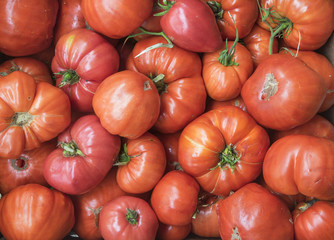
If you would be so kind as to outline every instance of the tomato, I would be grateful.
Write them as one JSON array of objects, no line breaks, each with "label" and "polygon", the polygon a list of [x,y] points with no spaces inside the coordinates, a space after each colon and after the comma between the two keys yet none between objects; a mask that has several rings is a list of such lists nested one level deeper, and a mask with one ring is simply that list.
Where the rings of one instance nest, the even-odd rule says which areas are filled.
[{"label": "tomato", "polygon": [[[256,68],[268,55],[269,57],[269,47],[270,36],[271,36],[270,32],[262,28],[257,24],[254,24],[254,25],[251,31],[247,36],[242,39],[244,43],[246,48],[248,49],[251,54],[252,60],[253,60],[254,68]],[[272,52],[277,54],[278,50],[278,42],[277,37],[273,39]]]},{"label": "tomato", "polygon": [[270,135],[272,142],[273,142],[283,137],[288,135],[299,134],[312,135],[310,136],[322,137],[327,138],[334,141],[334,128],[333,124],[324,117],[318,114],[317,113],[311,120],[304,124],[296,127],[290,130],[284,131],[273,131]]},{"label": "tomato", "polygon": [[163,31],[172,42],[184,49],[195,52],[210,52],[215,51],[223,46],[223,43],[218,26],[215,21],[215,17],[209,6],[201,0],[178,0],[169,2],[165,4],[169,11],[161,17],[160,23]]},{"label": "tomato", "polygon": [[225,39],[234,40],[236,37],[236,33],[233,21],[234,20],[239,33],[240,38],[247,36],[250,32],[257,19],[258,15],[258,8],[256,0],[238,0],[234,1],[230,0],[205,0],[211,8],[215,15],[218,26],[221,32],[222,38]]},{"label": "tomato", "polygon": [[58,9],[58,0],[30,0],[28,5],[25,0],[5,0],[0,2],[0,16],[2,16],[0,20],[0,51],[10,56],[25,56],[39,52],[49,47],[53,38],[53,31],[56,21]]},{"label": "tomato", "polygon": [[219,202],[223,199],[218,196],[209,194],[205,192],[201,192],[199,195],[198,204],[197,210],[192,220],[192,226],[191,231],[198,236],[205,237],[220,237],[219,230],[218,221],[218,217],[217,213],[216,208]]},{"label": "tomato", "polygon": [[127,140],[124,144],[124,149],[120,154],[117,162],[114,164],[118,166],[117,175],[117,182],[121,189],[129,193],[144,193],[153,189],[165,172],[166,164],[166,155],[161,141],[155,136],[147,132],[135,139]]},{"label": "tomato", "polygon": [[288,130],[305,123],[311,119],[318,111],[326,95],[326,87],[324,82],[317,73],[308,67],[300,60],[288,55],[274,54],[268,57],[257,67],[252,75],[245,83],[242,88],[241,95],[246,105],[247,110],[258,123],[265,127],[276,130]]},{"label": "tomato", "polygon": [[26,73],[19,71],[15,71],[6,76],[0,78],[0,84],[0,150],[0,158],[18,158],[24,150],[31,150],[40,146],[40,143],[53,139],[70,124],[70,101],[64,92],[48,83],[44,82],[36,83],[34,79]]},{"label": "tomato", "polygon": [[180,166],[178,160],[178,142],[181,132],[182,131],[180,131],[173,133],[169,134],[155,133],[155,135],[159,138],[163,145],[165,150],[167,163],[166,168],[166,172],[168,172],[174,170],[180,170]]},{"label": "tomato", "polygon": [[50,71],[47,65],[41,61],[31,57],[23,57],[19,58],[14,58],[10,60],[8,60],[4,62],[0,65],[0,75],[3,76],[10,74],[11,72],[18,71],[22,71],[29,74],[30,75],[34,78],[37,83],[42,81],[47,82],[51,84],[53,84],[53,80],[52,80]]},{"label": "tomato", "polygon": [[29,151],[24,151],[18,158],[14,159],[0,159],[0,169],[2,169],[0,173],[0,193],[5,194],[18,186],[30,183],[34,183],[39,184],[45,186],[49,186],[45,179],[43,175],[43,164],[45,160],[49,153],[56,149],[56,140],[52,140],[47,142],[42,143],[40,147]]},{"label": "tomato", "polygon": [[207,101],[206,108],[206,112],[220,107],[223,106],[228,106],[230,105],[238,107],[244,111],[247,112],[246,106],[241,96],[239,94],[239,96],[233,99],[225,101],[216,101],[212,99],[208,99]]},{"label": "tomato", "polygon": [[219,101],[223,101],[230,100],[239,96],[242,86],[253,72],[253,64],[250,52],[242,45],[240,43],[228,41],[226,48],[222,48],[212,53],[205,53],[202,58],[203,64],[202,74],[208,95],[213,99]]},{"label": "tomato", "polygon": [[56,44],[61,36],[72,31],[72,30],[80,28],[87,28],[86,22],[82,12],[81,5],[81,0],[59,0],[59,9],[58,16],[54,31],[55,36],[54,37],[54,43]]},{"label": "tomato", "polygon": [[160,43],[166,43],[166,41],[160,37],[153,37],[141,41],[136,44],[131,55],[129,57],[127,63],[127,69],[140,72],[151,78],[159,92],[161,101],[160,114],[154,126],[154,130],[164,133],[173,133],[180,130],[204,111],[205,107],[206,93],[204,83],[201,74],[201,60],[197,54],[190,52],[176,46],[172,48],[159,48],[153,49],[137,57],[136,56],[150,46]]},{"label": "tomato", "polygon": [[101,239],[102,237],[100,231],[98,227],[99,223],[99,216],[100,212],[105,204],[114,199],[120,196],[127,195],[119,186],[116,181],[117,168],[112,168],[105,178],[96,187],[84,194],[80,195],[71,196],[74,205],[75,211],[75,224],[73,228],[74,232],[78,234],[80,238],[85,239]]},{"label": "tomato", "polygon": [[[268,29],[268,23],[272,27],[274,32],[277,32],[277,36],[282,36],[287,45],[293,48],[303,50],[314,50],[320,48],[328,40],[334,29],[334,2],[331,0],[316,0],[312,1],[304,0],[261,0],[259,2],[261,6],[261,13],[257,22],[263,28]],[[261,16],[269,16],[262,20]],[[267,21],[267,25],[263,20]]]},{"label": "tomato", "polygon": [[92,104],[92,100],[98,86],[103,80],[112,74],[117,72],[119,67],[119,56],[117,51],[110,43],[97,33],[87,29],[76,29],[67,34],[63,35],[59,40],[56,46],[55,52],[55,56],[52,61],[52,70],[57,79],[57,85],[70,97],[72,109],[83,112],[93,112]]},{"label": "tomato", "polygon": [[250,115],[239,108],[234,106],[224,106],[205,113],[193,121],[184,128],[179,139],[179,151],[178,156],[180,165],[184,171],[193,176],[194,176],[204,190],[217,195],[227,196],[229,193],[256,179],[261,172],[263,159],[269,146],[269,137],[266,131],[253,120]]},{"label": "tomato", "polygon": [[113,0],[109,1],[97,0],[82,0],[81,7],[85,18],[90,27],[91,27],[96,31],[102,34],[111,38],[119,39],[125,37],[131,33],[141,25],[150,15],[152,11],[153,5],[153,0],[143,0],[139,1],[135,0]]},{"label": "tomato", "polygon": [[28,240],[45,239],[47,240],[62,239],[69,233],[73,226],[75,221],[73,204],[70,198],[57,190],[51,190],[38,184],[28,184],[26,185],[18,186],[9,193],[3,196],[0,201],[0,230],[3,236],[7,239],[23,239]]},{"label": "tomato", "polygon": [[[318,112],[323,112],[329,109],[334,103],[334,67],[330,61],[323,55],[313,51],[298,51],[291,49],[289,49],[297,58],[301,60],[309,67],[321,76],[321,77],[324,81],[327,88],[326,96]],[[281,53],[289,54],[291,54],[285,51],[281,51]]]},{"label": "tomato", "polygon": [[44,163],[43,174],[48,183],[53,187],[65,193],[74,195],[78,194],[82,194],[90,190],[100,183],[112,167],[120,149],[120,136],[112,135],[103,128],[97,116],[93,115],[87,115],[80,118],[71,126],[58,136],[58,142],[59,148],[49,154]]},{"label": "tomato", "polygon": [[287,195],[294,195],[300,193],[307,196],[317,198],[321,200],[334,200],[334,142],[328,139],[305,135],[289,135],[278,140],[271,145],[266,154],[263,165],[263,177],[268,186],[275,191]]},{"label": "tomato", "polygon": [[154,240],[157,232],[159,223],[156,216],[154,212],[150,206],[147,202],[139,198],[130,196],[122,196],[117,198],[116,198],[109,202],[103,207],[101,211],[100,216],[99,228],[104,239],[109,240],[116,239],[123,240],[134,239],[132,240],[141,239]]},{"label": "tomato", "polygon": [[177,225],[177,226],[190,224],[192,217],[195,212],[197,204],[197,198],[200,188],[198,184],[195,179],[186,173],[178,170],[174,170],[165,174],[155,187],[153,190],[151,197],[151,205],[157,216],[160,222],[169,225]]},{"label": "tomato", "polygon": [[334,206],[333,202],[321,201],[313,201],[309,202],[305,202],[298,204],[293,212],[295,235],[295,240],[312,240],[333,239],[334,233],[334,226],[333,222],[334,210]]},{"label": "tomato", "polygon": [[93,108],[95,113],[99,118],[103,127],[107,129],[112,134],[119,135],[126,138],[133,139],[137,138],[150,129],[155,123],[159,115],[160,105],[160,100],[158,92],[152,81],[144,75],[140,73],[128,70],[123,70],[125,71],[118,72],[105,79],[99,86],[93,98]]},{"label": "tomato", "polygon": [[288,208],[280,199],[273,195],[266,189],[255,183],[249,183],[238,190],[230,196],[224,199],[218,203],[217,209],[220,235],[222,239],[244,239],[261,240],[265,239],[280,240],[294,240],[293,223],[291,214]]},{"label": "tomato", "polygon": [[190,223],[185,225],[178,226],[172,225],[168,225],[161,223],[159,223],[159,226],[157,234],[157,240],[184,240],[188,236],[191,231],[191,225]]}]

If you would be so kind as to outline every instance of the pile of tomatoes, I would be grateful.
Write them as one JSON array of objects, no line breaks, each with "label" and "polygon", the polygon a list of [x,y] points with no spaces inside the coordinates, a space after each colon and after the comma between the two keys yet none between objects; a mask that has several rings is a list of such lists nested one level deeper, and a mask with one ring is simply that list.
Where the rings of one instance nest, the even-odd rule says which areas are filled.
[{"label": "pile of tomatoes", "polygon": [[334,0],[214,0],[28,0],[1,0],[0,5],[0,54],[0,232],[6,240],[56,240],[65,238],[134,240],[203,238],[216,238],[238,240],[334,239],[334,125],[323,116],[334,109],[334,68],[331,62],[317,50],[326,44],[334,29]]}]

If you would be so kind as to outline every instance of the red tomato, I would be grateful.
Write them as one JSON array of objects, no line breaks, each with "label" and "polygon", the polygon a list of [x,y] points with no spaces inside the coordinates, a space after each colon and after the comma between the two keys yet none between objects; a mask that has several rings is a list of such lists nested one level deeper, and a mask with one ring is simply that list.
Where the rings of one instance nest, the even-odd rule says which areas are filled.
[{"label": "red tomato", "polygon": [[34,79],[26,73],[19,71],[15,71],[6,76],[0,78],[0,84],[0,146],[0,158],[18,158],[24,150],[31,150],[40,146],[40,143],[53,139],[70,124],[70,101],[64,92],[48,83],[44,82],[36,83]]},{"label": "red tomato", "polygon": [[191,231],[191,224],[184,225],[178,226],[172,225],[168,225],[161,223],[159,223],[159,226],[157,234],[157,240],[184,240],[188,236]]},{"label": "red tomato", "polygon": [[334,205],[332,202],[320,201],[311,201],[313,202],[299,203],[293,212],[294,223],[295,237],[296,240],[316,240],[333,239],[334,233],[334,223],[333,219],[334,215]]},{"label": "red tomato", "polygon": [[240,38],[247,36],[250,32],[257,19],[258,15],[258,6],[256,0],[205,0],[211,8],[215,15],[218,26],[221,32],[222,38],[225,39],[234,40],[236,37],[236,33],[234,23],[232,19],[233,18],[236,24],[239,34]]},{"label": "red tomato", "polygon": [[[321,76],[321,77],[324,81],[327,88],[326,97],[320,108],[318,112],[323,112],[329,109],[334,103],[334,67],[330,61],[323,55],[313,51],[298,51],[291,49],[289,49],[297,58],[301,60],[309,67]],[[285,51],[280,52],[282,53],[291,54]]]},{"label": "red tomato", "polygon": [[43,174],[48,183],[53,187],[65,193],[75,195],[87,192],[99,184],[110,170],[120,150],[120,136],[112,135],[103,128],[98,118],[94,115],[87,115],[80,118],[70,127],[58,136],[58,142],[59,148],[50,153],[44,163],[44,167]]},{"label": "red tomato", "polygon": [[223,46],[223,43],[218,26],[216,23],[215,17],[209,6],[201,0],[175,0],[167,3],[169,10],[161,19],[160,23],[163,31],[172,42],[184,49],[195,52],[210,52],[215,51]]},{"label": "red tomato", "polygon": [[43,239],[47,240],[62,239],[69,233],[73,226],[75,220],[73,203],[69,197],[56,190],[51,190],[43,186],[36,184],[28,184],[17,187],[9,193],[3,196],[0,201],[0,230],[3,236],[7,239],[21,239],[30,240]]},{"label": "red tomato", "polygon": [[124,147],[119,156],[118,161],[114,164],[118,166],[117,175],[117,182],[121,189],[125,191],[125,192],[137,194],[147,192],[153,189],[165,172],[166,164],[166,156],[163,145],[159,139],[148,132],[135,139],[128,140],[124,143]]},{"label": "red tomato", "polygon": [[113,239],[122,240],[138,240],[144,239],[147,240],[153,240],[155,239],[159,224],[156,216],[154,212],[150,206],[147,202],[139,198],[130,196],[123,196],[116,198],[109,202],[103,207],[101,211],[100,216],[99,228],[104,239],[107,240],[115,240]]},{"label": "red tomato", "polygon": [[81,9],[81,0],[59,0],[59,7],[58,16],[54,31],[55,34],[54,39],[54,43],[56,44],[61,36],[70,32],[75,29],[82,28],[87,28],[86,22]]},{"label": "red tomato", "polygon": [[[273,30],[283,37],[286,44],[291,47],[297,49],[297,47],[302,50],[314,50],[320,48],[328,40],[334,29],[334,2],[331,0],[315,0],[311,1],[307,0],[261,0],[259,3],[263,9],[260,10],[263,16],[265,16],[270,13],[266,20]],[[263,28],[268,29],[268,26],[261,18],[260,14],[257,23]]]},{"label": "red tomato", "polygon": [[261,240],[265,239],[280,240],[294,240],[293,223],[291,213],[286,205],[278,198],[273,195],[266,189],[255,183],[249,183],[238,190],[230,196],[219,202],[217,207],[220,235],[222,239],[244,239]]},{"label": "red tomato", "polygon": [[126,138],[133,139],[137,138],[150,129],[155,123],[159,115],[160,105],[160,100],[158,92],[154,84],[149,78],[142,74],[134,71],[125,70],[114,74],[105,79],[100,85],[95,94],[93,100],[93,108],[96,114],[99,118],[103,127],[107,129],[112,134],[119,135]]},{"label": "red tomato", "polygon": [[5,194],[18,186],[30,183],[34,183],[39,184],[45,186],[49,186],[45,179],[43,175],[43,163],[46,158],[52,151],[56,149],[56,141],[52,140],[47,142],[42,143],[40,147],[32,150],[23,152],[17,159],[0,159],[0,193]]},{"label": "red tomato", "polygon": [[137,57],[136,56],[150,46],[160,43],[166,43],[165,39],[158,37],[154,37],[140,41],[136,44],[131,55],[129,57],[127,63],[127,69],[142,73],[151,78],[159,92],[161,101],[160,114],[158,119],[153,128],[161,133],[173,133],[180,130],[204,111],[205,107],[206,93],[204,83],[201,74],[201,60],[197,54],[190,52],[176,46],[172,48],[157,48],[149,51]]},{"label": "red tomato", "polygon": [[278,140],[271,145],[266,154],[263,165],[263,177],[268,186],[276,192],[288,195],[294,195],[300,193],[307,196],[317,198],[321,200],[334,200],[334,141],[327,139],[318,137],[303,135],[289,135]]},{"label": "red tomato", "polygon": [[240,95],[239,96],[233,99],[225,101],[216,101],[212,99],[208,99],[207,101],[206,108],[206,112],[220,107],[223,106],[228,106],[230,105],[238,107],[244,111],[247,112],[246,106],[243,100]]},{"label": "red tomato", "polygon": [[70,97],[72,109],[83,112],[93,112],[92,100],[98,86],[103,80],[112,74],[117,72],[119,67],[119,56],[117,51],[110,43],[97,33],[87,29],[76,29],[62,36],[57,43],[55,51],[55,56],[52,61],[52,70],[57,79],[57,85]]},{"label": "red tomato", "polygon": [[78,234],[80,238],[85,239],[101,239],[102,237],[99,228],[99,215],[101,210],[105,204],[114,199],[120,196],[123,196],[127,194],[117,185],[116,178],[117,168],[112,168],[111,170],[103,180],[103,181],[94,188],[88,192],[84,194],[80,195],[71,196],[74,205],[75,211],[75,224],[73,228],[74,232]]},{"label": "red tomato", "polygon": [[300,60],[288,55],[274,54],[268,57],[257,67],[252,75],[245,83],[242,88],[241,95],[246,105],[248,111],[257,122],[263,126],[276,130],[288,130],[305,123],[311,119],[318,111],[326,95],[326,87],[324,82],[317,73],[308,67]]},{"label": "red tomato", "polygon": [[107,1],[101,0],[82,0],[81,6],[85,18],[90,27],[91,27],[96,31],[102,34],[111,38],[119,39],[125,37],[131,33],[141,25],[150,15],[152,11],[153,4],[153,0],[143,0],[139,1],[135,0],[111,0]]},{"label": "red tomato", "polygon": [[53,29],[55,25],[58,11],[58,0],[30,0],[28,4],[25,0],[4,0],[0,2],[0,27],[0,51],[10,56],[25,56],[37,53],[48,48],[52,42],[53,36]]},{"label": "red tomato", "polygon": [[179,139],[179,152],[178,154],[179,162],[183,170],[189,174],[194,176],[204,190],[217,195],[227,196],[232,190],[236,190],[257,178],[261,172],[262,168],[262,162],[269,145],[269,138],[267,132],[260,126],[244,111],[234,106],[224,106],[208,112],[202,115],[193,121],[184,128]]},{"label": "red tomato", "polygon": [[209,194],[205,192],[199,193],[198,206],[195,215],[192,220],[192,226],[191,231],[198,236],[203,237],[220,237],[218,222],[218,217],[216,209],[219,202],[223,199],[218,196]]},{"label": "red tomato", "polygon": [[206,89],[209,96],[213,99],[219,101],[223,101],[230,100],[239,96],[242,87],[253,71],[253,64],[250,52],[242,45],[240,43],[228,41],[226,48],[222,48],[212,53],[205,53],[202,58],[203,66],[202,73]]},{"label": "red tomato", "polygon": [[303,134],[312,136],[321,137],[327,138],[334,141],[334,126],[332,123],[322,116],[317,114],[311,120],[304,124],[296,127],[290,130],[284,131],[273,131],[270,135],[272,142],[273,142],[285,136],[296,134]]},{"label": "red tomato", "polygon": [[[251,54],[252,60],[253,60],[254,68],[256,68],[268,55],[269,57],[269,47],[270,36],[271,36],[270,32],[262,28],[257,24],[255,24],[253,28],[249,34],[245,37],[242,39],[244,43],[246,48],[248,49]],[[278,51],[278,41],[276,38],[273,40],[272,53],[277,53]]]},{"label": "red tomato", "polygon": [[53,84],[53,80],[52,80],[50,71],[47,65],[41,61],[38,60],[31,57],[23,57],[21,58],[16,58],[3,62],[0,66],[0,75],[3,76],[7,75],[15,71],[22,71],[29,74],[30,75],[35,79],[36,83],[43,81],[48,83]]},{"label": "red tomato", "polygon": [[161,180],[158,183],[153,190],[151,197],[151,205],[157,216],[160,222],[169,225],[177,225],[177,226],[190,224],[192,217],[195,212],[197,204],[197,197],[200,189],[198,184],[194,178],[187,174],[183,172],[178,170],[174,170],[165,174]]}]

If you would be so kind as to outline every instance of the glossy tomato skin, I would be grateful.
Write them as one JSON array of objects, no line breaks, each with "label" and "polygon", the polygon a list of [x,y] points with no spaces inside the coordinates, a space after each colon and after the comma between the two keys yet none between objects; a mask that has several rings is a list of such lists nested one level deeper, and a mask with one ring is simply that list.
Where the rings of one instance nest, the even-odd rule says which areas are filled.
[{"label": "glossy tomato skin", "polygon": [[59,3],[59,9],[58,16],[54,31],[55,35],[53,40],[55,44],[55,46],[61,36],[72,31],[72,30],[80,28],[87,28],[87,27],[84,16],[82,12],[81,5],[82,0],[60,0]]},{"label": "glossy tomato skin", "polygon": [[29,151],[25,151],[16,159],[0,159],[0,169],[2,169],[0,173],[0,193],[5,194],[13,189],[18,186],[30,183],[34,183],[39,184],[45,186],[49,186],[45,179],[43,175],[43,165],[46,158],[52,151],[56,149],[56,140],[52,140],[47,142],[42,143],[40,147]]},{"label": "glossy tomato skin", "polygon": [[200,0],[176,0],[172,7],[169,10],[161,19],[160,23],[163,31],[176,45],[184,49],[195,52],[212,52],[222,47],[223,43],[218,26],[217,26],[214,15],[209,6],[204,2]]},{"label": "glossy tomato skin", "polygon": [[44,82],[36,83],[32,76],[26,73],[19,71],[14,72],[1,78],[0,83],[0,109],[1,114],[0,121],[0,157],[5,158],[17,158],[25,150],[31,150],[40,146],[40,143],[53,139],[69,125],[71,116],[70,101],[64,92],[48,83]]},{"label": "glossy tomato skin", "polygon": [[18,187],[2,197],[0,201],[0,230],[3,236],[7,239],[24,239],[28,240],[43,239],[49,240],[62,239],[69,233],[73,226],[75,220],[73,203],[69,197],[62,193],[56,190],[51,190],[38,184],[26,184]]},{"label": "glossy tomato skin", "polygon": [[334,200],[334,189],[333,185],[334,179],[334,142],[328,139],[305,135],[289,135],[278,140],[271,145],[266,154],[263,165],[263,173],[264,179],[270,188],[279,193],[287,195],[294,195],[300,193],[309,197],[314,197],[323,200]]},{"label": "glossy tomato skin", "polygon": [[[239,43],[237,43],[233,57],[231,61],[233,61],[239,65],[230,65],[219,60],[221,54],[226,48],[224,47],[214,52],[210,53],[205,53],[202,59],[203,65],[202,74],[206,89],[209,96],[213,99],[219,101],[225,101],[230,100],[239,96],[241,90],[243,85],[252,73],[253,71],[253,64],[250,53],[247,48]],[[230,51],[234,43],[234,42],[228,40],[227,45],[228,52]]]},{"label": "glossy tomato skin", "polygon": [[0,32],[1,36],[0,43],[0,51],[10,56],[27,56],[44,50],[50,46],[53,38],[53,31],[56,21],[58,9],[58,0],[34,0],[27,2],[23,0],[6,0],[0,2]]},{"label": "glossy tomato skin", "polygon": [[47,65],[41,61],[31,57],[19,57],[3,62],[0,66],[0,75],[2,76],[7,75],[14,71],[22,71],[29,74],[30,75],[35,79],[36,83],[43,81],[48,83],[53,84],[53,81],[51,77],[51,73]]},{"label": "glossy tomato skin", "polygon": [[[152,78],[160,95],[161,104],[159,116],[154,126],[154,130],[163,133],[173,133],[182,129],[187,124],[203,112],[205,108],[206,93],[201,71],[202,65],[201,60],[197,54],[185,50],[179,47],[167,48],[162,47],[151,50],[137,57],[136,56],[148,47],[158,43],[167,43],[162,37],[153,37],[138,42],[135,46],[127,61],[126,65],[127,69],[139,72]],[[161,80],[155,80],[159,75],[163,77]]]},{"label": "glossy tomato skin", "polygon": [[206,104],[206,108],[205,112],[218,108],[222,106],[230,106],[230,105],[238,107],[244,111],[247,112],[247,109],[245,104],[241,96],[239,94],[239,96],[233,99],[225,101],[216,101],[212,99],[208,99]]},{"label": "glossy tomato skin", "polygon": [[[312,51],[301,51],[297,51],[293,49],[289,49],[297,58],[301,60],[309,67],[317,73],[319,74],[319,75],[324,81],[327,88],[326,96],[318,112],[323,112],[329,109],[334,103],[334,67],[330,61],[323,55],[319,53]],[[284,51],[279,52],[285,54],[291,54],[285,51]]]},{"label": "glossy tomato skin", "polygon": [[179,139],[179,151],[178,156],[180,165],[185,172],[195,177],[203,189],[208,192],[218,195],[225,196],[229,195],[230,191],[234,191],[257,178],[261,172],[263,159],[269,146],[269,137],[265,129],[258,125],[251,116],[239,108],[234,106],[222,106],[222,107],[206,112],[186,126],[183,130]]},{"label": "glossy tomato skin", "polygon": [[149,17],[152,11],[153,4],[153,0],[144,0],[140,1],[134,0],[114,0],[110,1],[100,0],[82,0],[81,6],[85,18],[90,27],[91,27],[96,31],[104,35],[114,39],[119,39],[125,37],[130,34],[136,29],[143,23],[145,19]]},{"label": "glossy tomato skin", "polygon": [[334,233],[333,219],[334,213],[334,206],[332,202],[322,201],[317,201],[312,204],[305,202],[298,204],[293,212],[294,223],[295,235],[295,240],[312,240],[333,239]]},{"label": "glossy tomato skin", "polygon": [[[217,23],[222,35],[222,39],[234,40],[236,37],[236,32],[234,23],[232,19],[233,18],[235,22],[236,26],[238,30],[239,38],[243,38],[249,34],[258,17],[258,8],[256,0],[239,0],[235,1],[217,0],[213,1],[205,0],[207,2],[217,2],[220,6],[214,10],[215,15]],[[220,10],[223,13],[218,14]],[[213,5],[213,3],[210,4]]]},{"label": "glossy tomato skin", "polygon": [[177,226],[173,225],[167,225],[160,222],[157,234],[157,239],[160,240],[184,240],[190,234],[191,230],[191,224]]},{"label": "glossy tomato skin", "polygon": [[[104,239],[109,240],[117,239],[122,240],[127,240],[129,239],[138,240],[142,239],[153,240],[155,239],[159,224],[156,216],[154,212],[150,206],[147,202],[139,198],[130,196],[123,196],[116,198],[109,202],[103,207],[101,211],[100,216],[99,228]],[[135,211],[137,215],[134,218],[132,223],[127,219],[128,217],[129,210]]]},{"label": "glossy tomato skin", "polygon": [[[126,192],[135,194],[144,193],[152,190],[164,174],[166,166],[166,154],[162,143],[157,137],[150,133],[146,132],[141,136],[135,139],[126,140],[123,152],[120,153],[119,161],[115,164],[118,165],[117,176],[117,182],[121,189]],[[126,152],[124,151],[126,147]]]},{"label": "glossy tomato skin", "polygon": [[106,78],[112,74],[117,72],[119,67],[119,56],[117,51],[110,43],[97,33],[87,29],[76,29],[62,36],[57,43],[55,51],[55,57],[53,58],[51,68],[56,78],[57,86],[63,90],[70,98],[72,109],[83,112],[93,112],[92,103],[93,96],[100,83]]},{"label": "glossy tomato skin", "polygon": [[114,166],[101,183],[100,182],[96,187],[84,194],[79,195],[71,196],[74,206],[75,210],[75,224],[73,228],[74,232],[78,234],[80,238],[92,240],[95,239],[97,240],[102,238],[99,228],[99,218],[100,212],[105,204],[114,199],[120,196],[128,195],[122,190],[117,183],[116,178],[117,168]]},{"label": "glossy tomato skin", "polygon": [[197,198],[200,188],[198,184],[195,179],[186,173],[178,170],[174,170],[165,174],[161,180],[158,183],[153,190],[151,197],[151,205],[157,216],[160,222],[169,225],[178,225],[176,226],[185,225],[191,223],[191,219],[196,210],[197,204]]},{"label": "glossy tomato skin", "polygon": [[[270,32],[262,28],[257,24],[254,24],[254,25],[250,33],[242,39],[245,44],[245,47],[250,51],[254,66],[254,70],[268,55],[269,57],[269,50]],[[272,50],[273,54],[278,52],[278,42],[277,38],[274,38],[273,43]]]},{"label": "glossy tomato skin", "polygon": [[334,141],[334,125],[328,120],[324,117],[318,114],[316,114],[311,120],[304,124],[296,127],[290,130],[284,131],[272,131],[270,134],[271,141],[273,142],[285,136],[296,134],[302,134],[319,137],[323,137]]},{"label": "glossy tomato skin", "polygon": [[324,82],[317,73],[308,67],[300,60],[288,55],[277,54],[273,54],[268,57],[258,66],[250,77],[242,87],[241,95],[251,116],[260,124],[265,127],[276,130],[288,130],[305,123],[311,119],[318,111],[326,96],[326,86]]},{"label": "glossy tomato skin", "polygon": [[217,207],[220,235],[222,239],[245,239],[260,240],[264,239],[283,240],[293,240],[294,238],[293,223],[291,214],[287,206],[279,199],[264,188],[255,183],[249,183],[241,188],[230,196],[221,201],[220,202]]},{"label": "glossy tomato skin", "polygon": [[[111,168],[120,150],[120,137],[109,133],[102,126],[97,116],[93,115],[87,115],[80,118],[71,126],[58,136],[59,148],[50,153],[44,163],[43,174],[48,183],[54,188],[71,195],[82,194],[89,191],[101,182]],[[67,147],[72,148],[73,154],[65,148]],[[74,146],[69,144],[74,144]]]},{"label": "glossy tomato skin", "polygon": [[128,70],[125,70],[114,74],[105,79],[100,85],[95,94],[93,100],[93,108],[95,113],[99,118],[103,127],[107,129],[112,134],[116,134],[129,139],[134,139],[140,136],[150,129],[155,123],[159,116],[160,104],[160,100],[158,92],[152,81],[147,77],[140,73]]},{"label": "glossy tomato skin", "polygon": [[[262,0],[258,2],[266,9],[270,8],[282,17],[286,17],[292,22],[293,26],[291,31],[287,36],[286,32],[283,37],[285,43],[289,46],[295,49],[299,48],[301,50],[314,50],[320,48],[328,39],[332,33],[334,28],[334,2],[331,0],[317,0],[313,1],[303,0]],[[257,22],[260,26],[268,30],[267,24],[261,21],[260,14]],[[272,23],[269,19],[269,23],[274,27],[277,26],[277,22]]]}]

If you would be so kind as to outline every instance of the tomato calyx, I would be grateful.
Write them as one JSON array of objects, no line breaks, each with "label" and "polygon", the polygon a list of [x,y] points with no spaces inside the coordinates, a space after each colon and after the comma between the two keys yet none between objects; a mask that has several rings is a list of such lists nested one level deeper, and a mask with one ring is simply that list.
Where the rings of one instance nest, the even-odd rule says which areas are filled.
[{"label": "tomato calyx", "polygon": [[127,165],[131,160],[131,158],[134,158],[140,156],[142,153],[135,155],[132,156],[128,155],[127,150],[127,146],[126,142],[123,146],[123,149],[122,149],[120,154],[119,154],[117,159],[116,160],[114,164],[114,166],[120,166]]},{"label": "tomato calyx", "polygon": [[223,65],[227,67],[228,66],[239,66],[239,64],[233,59],[238,41],[239,41],[239,36],[235,21],[234,20],[232,16],[230,15],[231,18],[234,24],[236,31],[236,37],[234,42],[230,49],[228,49],[228,41],[226,38],[226,44],[225,49],[221,52],[219,58],[218,56],[218,61]]},{"label": "tomato calyx", "polygon": [[236,163],[240,160],[240,156],[239,155],[235,149],[235,146],[232,146],[232,144],[230,144],[225,147],[225,149],[220,153],[219,153],[218,157],[220,161],[219,160],[218,164],[213,168],[209,170],[213,170],[217,168],[218,167],[223,168],[227,165],[232,169],[232,173],[234,172]]},{"label": "tomato calyx", "polygon": [[77,83],[80,79],[79,75],[74,71],[76,70],[69,69],[65,71],[61,71],[53,74],[56,75],[61,75],[62,77],[62,79],[59,85],[57,86],[60,87],[60,88],[68,84],[72,85]]},{"label": "tomato calyx", "polygon": [[33,121],[34,117],[34,116],[29,113],[29,112],[17,112],[13,115],[12,119],[11,126],[18,126],[22,127],[26,125],[28,125]]},{"label": "tomato calyx", "polygon": [[160,74],[156,76],[154,76],[151,72],[148,77],[153,81],[159,93],[159,95],[160,95],[165,92],[167,92],[167,89],[168,85],[164,83],[164,80],[163,82],[165,76],[164,74]]},{"label": "tomato calyx", "polygon": [[94,216],[94,220],[95,226],[98,228],[99,227],[98,222],[98,216],[100,213],[103,207],[104,206],[101,206],[99,207],[95,209],[94,209],[90,207],[88,207],[92,212]]},{"label": "tomato calyx", "polygon": [[139,215],[137,211],[127,208],[126,207],[127,212],[126,216],[126,220],[132,225],[137,225],[138,227],[138,221]]},{"label": "tomato calyx", "polygon": [[73,139],[72,141],[68,142],[59,142],[58,145],[64,150],[63,152],[63,156],[66,157],[71,157],[80,156],[85,157],[85,156],[74,141]]},{"label": "tomato calyx", "polygon": [[12,167],[16,170],[18,171],[22,171],[26,169],[27,169],[28,165],[28,158],[23,156],[18,157],[20,158],[14,159],[10,159]]},{"label": "tomato calyx", "polygon": [[267,101],[274,95],[275,95],[278,90],[278,82],[275,78],[274,74],[270,73],[269,72],[266,76],[266,77],[263,88],[261,92],[260,100],[261,99],[265,101]]},{"label": "tomato calyx", "polygon": [[223,15],[224,11],[221,6],[221,4],[215,1],[208,1],[207,3],[209,7],[210,7],[214,14],[217,20],[223,19]]},{"label": "tomato calyx", "polygon": [[163,3],[160,3],[160,1],[157,1],[158,8],[159,7],[164,11],[156,13],[152,16],[162,16],[166,14],[171,8],[175,3],[175,1],[172,1],[168,2],[167,0],[163,0]]},{"label": "tomato calyx", "polygon": [[0,76],[6,76],[15,71],[19,71],[21,70],[19,66],[17,64],[16,65],[14,61],[11,61],[11,65],[12,65],[8,71],[6,72],[0,72]]},{"label": "tomato calyx", "polygon": [[316,202],[320,200],[317,199],[313,199],[310,201],[301,203],[297,205],[298,210],[302,213],[306,211],[309,208]]}]

